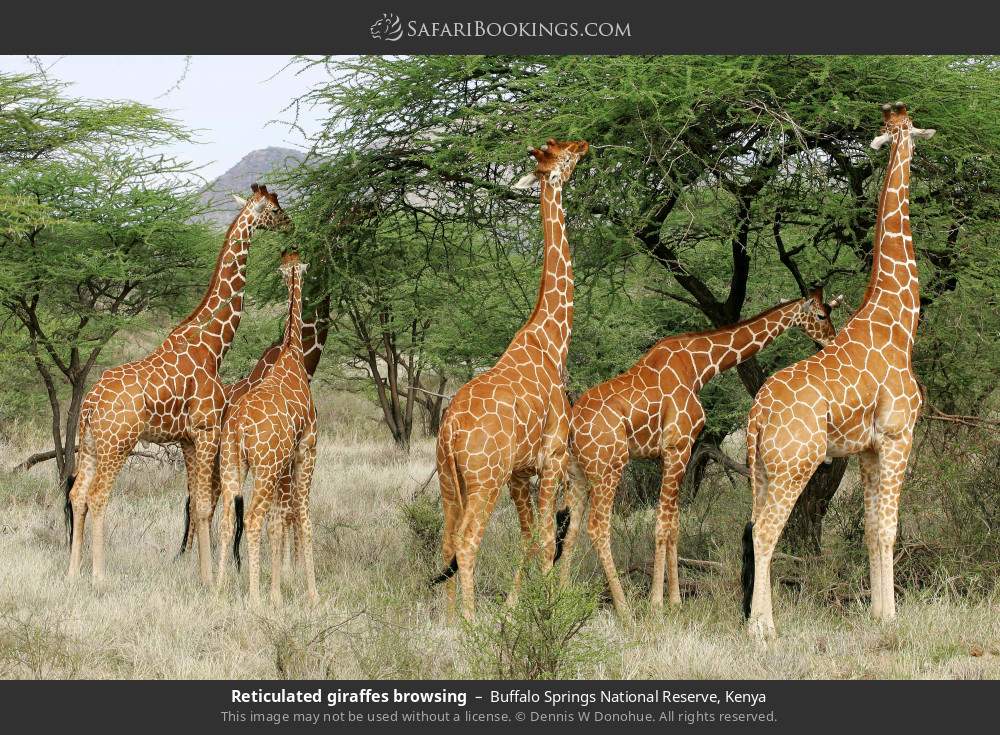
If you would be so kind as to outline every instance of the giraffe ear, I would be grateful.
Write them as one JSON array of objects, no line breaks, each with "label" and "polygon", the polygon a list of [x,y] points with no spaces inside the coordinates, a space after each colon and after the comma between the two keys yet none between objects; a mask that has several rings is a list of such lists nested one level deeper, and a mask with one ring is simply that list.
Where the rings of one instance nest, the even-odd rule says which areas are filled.
[{"label": "giraffe ear", "polygon": [[892,141],[892,135],[889,133],[884,133],[871,141],[870,145],[871,149],[876,150],[880,149],[884,145]]},{"label": "giraffe ear", "polygon": [[936,133],[936,129],[929,129],[911,128],[911,134],[912,138],[917,139],[928,139],[932,137]]},{"label": "giraffe ear", "polygon": [[845,297],[843,294],[840,294],[835,297],[829,301],[827,305],[829,306],[831,310],[837,308],[844,301]]},{"label": "giraffe ear", "polygon": [[247,203],[247,200],[234,193],[232,195],[235,200],[241,207],[245,207]]},{"label": "giraffe ear", "polygon": [[532,188],[535,184],[537,180],[537,175],[533,172],[523,176],[516,182],[512,185],[515,190],[527,190]]}]

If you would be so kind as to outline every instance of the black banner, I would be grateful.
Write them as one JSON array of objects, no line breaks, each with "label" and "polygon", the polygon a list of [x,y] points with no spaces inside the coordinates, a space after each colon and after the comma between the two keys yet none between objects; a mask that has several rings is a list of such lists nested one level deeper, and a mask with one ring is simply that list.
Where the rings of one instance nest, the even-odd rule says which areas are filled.
[{"label": "black banner", "polygon": [[0,24],[4,53],[47,54],[70,53],[295,53],[312,54],[651,53],[991,53],[997,51],[997,6],[987,3],[950,3],[924,8],[915,0],[905,4],[768,2],[590,2],[558,0],[543,3],[515,0],[489,4],[441,0],[418,2],[387,0],[374,3],[318,2],[314,0],[244,0],[237,4],[175,2],[157,5],[116,2],[65,4],[56,11],[47,4],[7,3]]},{"label": "black banner", "polygon": [[992,720],[1000,682],[677,682],[563,681],[541,682],[388,681],[88,682],[4,682],[0,687],[7,732],[22,732],[40,725],[48,732],[87,723],[105,732],[215,732],[279,727],[283,731],[310,732],[326,729],[357,731],[465,731],[473,727],[484,732],[517,731],[607,732],[609,728],[627,728],[631,732],[690,730],[705,732],[750,730],[775,733],[871,732],[883,727],[886,732],[963,731],[971,725]]}]

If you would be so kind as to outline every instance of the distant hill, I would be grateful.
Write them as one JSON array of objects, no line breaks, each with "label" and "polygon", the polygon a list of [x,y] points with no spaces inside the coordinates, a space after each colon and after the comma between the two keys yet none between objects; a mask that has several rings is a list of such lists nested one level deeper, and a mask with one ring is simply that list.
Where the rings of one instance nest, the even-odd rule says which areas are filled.
[{"label": "distant hill", "polygon": [[280,147],[268,147],[250,152],[235,165],[208,185],[199,195],[200,200],[209,209],[201,219],[223,228],[228,227],[238,210],[238,206],[232,196],[233,192],[247,198],[252,183],[257,182],[266,183],[269,177],[276,173],[295,167],[305,156],[304,152],[295,149]]}]

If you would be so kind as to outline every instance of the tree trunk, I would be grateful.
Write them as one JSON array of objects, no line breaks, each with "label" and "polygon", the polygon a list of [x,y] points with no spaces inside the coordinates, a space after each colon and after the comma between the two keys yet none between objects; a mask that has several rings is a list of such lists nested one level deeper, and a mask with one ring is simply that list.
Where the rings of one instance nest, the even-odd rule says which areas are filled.
[{"label": "tree trunk", "polygon": [[830,503],[841,482],[847,467],[848,457],[835,458],[830,464],[822,464],[810,479],[794,506],[787,525],[785,534],[787,541],[794,553],[801,555],[814,555],[820,553],[822,537],[822,524]]}]

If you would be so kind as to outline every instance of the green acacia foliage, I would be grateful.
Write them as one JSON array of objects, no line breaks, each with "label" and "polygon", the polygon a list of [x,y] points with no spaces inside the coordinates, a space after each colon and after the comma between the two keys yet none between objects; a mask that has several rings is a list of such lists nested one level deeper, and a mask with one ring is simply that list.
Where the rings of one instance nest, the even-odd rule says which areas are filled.
[{"label": "green acacia foliage", "polygon": [[[1000,103],[997,59],[962,57],[582,57],[411,56],[302,60],[303,64],[327,64],[332,77],[303,100],[329,109],[327,124],[315,141],[313,167],[337,186],[322,193],[332,214],[363,198],[376,220],[406,221],[436,243],[430,254],[445,308],[428,331],[425,344],[435,346],[443,369],[491,364],[533,303],[540,255],[537,200],[508,186],[529,165],[524,149],[551,137],[588,139],[592,153],[579,165],[566,196],[578,289],[569,382],[575,391],[628,367],[657,336],[732,323],[801,293],[815,280],[848,297],[837,324],[858,304],[870,269],[872,227],[886,153],[867,147],[881,127],[880,104],[905,99],[918,126],[938,128],[938,136],[917,146],[913,167],[913,224],[922,280],[924,315],[914,361],[934,407],[973,414],[990,407],[997,378],[996,240]],[[815,349],[802,337],[784,337],[763,353],[712,384],[703,394],[709,419],[705,437],[713,441],[742,425],[749,402],[767,374]],[[836,461],[808,491],[832,494],[845,465]]]},{"label": "green acacia foliage", "polygon": [[64,475],[72,471],[76,421],[88,381],[106,346],[124,329],[137,330],[151,309],[179,314],[191,299],[194,283],[203,286],[211,263],[209,234],[204,227],[190,223],[198,211],[186,164],[154,154],[156,146],[189,137],[186,131],[154,109],[132,103],[100,102],[71,99],[63,87],[32,74],[0,77],[0,246],[0,308],[3,314],[2,346],[8,360],[30,367],[46,389],[58,469]]}]

